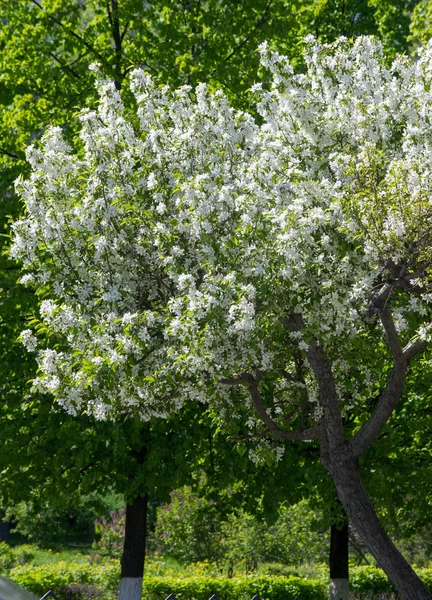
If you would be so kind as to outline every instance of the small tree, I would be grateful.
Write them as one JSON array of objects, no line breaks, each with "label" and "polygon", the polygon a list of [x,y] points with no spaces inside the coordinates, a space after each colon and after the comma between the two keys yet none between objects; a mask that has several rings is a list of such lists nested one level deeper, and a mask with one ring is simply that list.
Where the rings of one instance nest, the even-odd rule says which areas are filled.
[{"label": "small tree", "polygon": [[[17,184],[26,204],[27,216],[14,225],[13,256],[25,261],[25,282],[36,287],[41,297],[39,331],[45,334],[37,356],[40,370],[35,386],[52,393],[72,415],[84,409],[102,419],[126,412],[146,420],[176,412],[188,397],[212,403],[223,419],[242,418],[261,443],[261,456],[273,450],[268,438],[319,442],[321,461],[331,475],[350,522],[405,599],[430,599],[430,594],[388,538],[361,482],[358,461],[384,428],[402,396],[410,362],[426,350],[430,334],[431,136],[431,102],[432,44],[425,49],[417,63],[401,57],[388,67],[379,44],[365,37],[351,45],[343,38],[331,47],[308,42],[305,74],[295,75],[287,59],[262,47],[263,61],[274,77],[270,90],[255,85],[260,125],[250,115],[232,110],[222,92],[211,95],[199,85],[192,100],[190,88],[160,89],[139,69],[132,74],[131,87],[137,102],[137,116],[127,120],[115,85],[99,80],[100,106],[81,115],[83,149],[73,153],[56,127],[47,133],[41,150],[29,149],[32,177]],[[29,329],[21,335],[29,349],[36,349],[37,339]]]}]

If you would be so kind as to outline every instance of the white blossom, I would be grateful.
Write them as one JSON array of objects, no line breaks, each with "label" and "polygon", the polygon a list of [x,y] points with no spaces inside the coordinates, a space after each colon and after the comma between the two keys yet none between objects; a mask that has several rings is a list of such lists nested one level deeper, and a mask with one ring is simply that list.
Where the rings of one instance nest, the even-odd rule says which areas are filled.
[{"label": "white blossom", "polygon": [[[38,355],[40,374],[34,386],[50,391],[72,415],[83,409],[101,418],[132,413],[143,419],[170,414],[190,398],[214,403],[221,411],[247,393],[243,386],[223,387],[221,380],[258,372],[270,388],[278,389],[282,403],[266,398],[270,413],[280,420],[306,392],[316,420],[322,415],[316,383],[306,358],[312,338],[329,352],[343,410],[354,410],[371,391],[381,366],[382,329],[369,313],[371,295],[398,274],[415,295],[400,291],[392,311],[400,335],[407,344],[413,338],[430,339],[430,282],[422,265],[430,264],[432,173],[432,96],[429,91],[432,60],[432,42],[415,63],[403,57],[388,66],[379,43],[363,36],[352,43],[342,38],[330,46],[308,39],[304,73],[296,74],[287,58],[260,45],[262,63],[270,72],[270,86],[254,85],[255,108],[251,113],[235,111],[222,92],[210,93],[204,84],[195,89],[161,87],[139,68],[131,74],[130,88],[136,99],[137,119],[129,123],[118,90],[98,72],[99,105],[81,114],[81,146],[72,150],[57,127],[47,131],[40,146],[27,149],[32,174],[15,182],[26,206],[26,215],[15,223],[11,255],[23,261],[25,273],[22,281],[39,290],[44,299],[40,305],[41,322],[49,332]],[[30,351],[36,350],[35,335],[27,329],[20,337]],[[250,408],[245,408],[248,425],[257,426]],[[285,326],[295,317],[303,328]],[[291,381],[298,370],[304,371],[303,380]],[[359,368],[356,352],[366,361]]]}]

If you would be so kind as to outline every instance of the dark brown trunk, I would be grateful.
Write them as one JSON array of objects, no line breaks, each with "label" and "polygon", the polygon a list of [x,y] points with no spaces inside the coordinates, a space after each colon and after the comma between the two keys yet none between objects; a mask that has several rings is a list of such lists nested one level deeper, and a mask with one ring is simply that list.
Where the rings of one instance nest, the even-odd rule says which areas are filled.
[{"label": "dark brown trunk", "polygon": [[123,552],[121,562],[121,577],[143,577],[145,560],[146,539],[147,527],[147,493],[143,496],[139,496],[126,506],[126,517],[125,536]]},{"label": "dark brown trunk", "polygon": [[0,519],[0,542],[3,541],[7,542],[9,538],[9,534],[10,526],[9,522],[4,520]]},{"label": "dark brown trunk", "polygon": [[349,579],[349,539],[348,522],[346,522],[341,525],[331,524],[331,531],[330,554],[329,558],[330,578],[333,579]]},{"label": "dark brown trunk", "polygon": [[341,524],[332,524],[331,527],[330,553],[329,558],[330,582],[330,600],[348,600],[349,586],[349,538],[348,521]]},{"label": "dark brown trunk", "polygon": [[363,485],[355,461],[339,459],[333,461],[328,467],[335,483],[339,498],[348,516],[350,522],[355,532],[369,550],[395,587],[403,600],[432,600],[432,596],[419,578],[389,538],[379,520],[372,503]]},{"label": "dark brown trunk", "polygon": [[141,600],[142,590],[142,582],[144,571],[147,530],[147,516],[148,494],[143,496],[139,496],[127,504],[126,511],[125,536],[121,565],[120,600]]}]

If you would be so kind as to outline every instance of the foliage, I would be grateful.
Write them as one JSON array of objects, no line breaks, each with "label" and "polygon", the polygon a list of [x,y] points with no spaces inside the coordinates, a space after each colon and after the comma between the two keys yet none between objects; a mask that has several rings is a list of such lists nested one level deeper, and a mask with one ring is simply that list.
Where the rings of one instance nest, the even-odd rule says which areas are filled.
[{"label": "foliage", "polygon": [[[271,39],[275,47],[286,52],[298,66],[301,62],[300,38],[311,31],[324,40],[332,40],[340,34],[356,36],[361,33],[374,33],[382,37],[387,53],[407,49],[406,35],[410,12],[415,3],[404,0],[359,3],[355,0],[340,2],[303,1],[299,2],[211,2],[211,11],[207,2],[143,2],[131,0],[122,3],[116,15],[124,35],[121,49],[113,50],[115,29],[107,11],[107,3],[85,2],[72,3],[67,0],[46,0],[42,3],[0,2],[3,20],[0,35],[1,90],[0,95],[0,155],[2,206],[0,218],[3,231],[8,232],[7,215],[18,213],[17,203],[10,184],[17,175],[28,170],[24,160],[24,150],[29,141],[37,140],[48,123],[60,125],[72,138],[76,129],[73,117],[77,104],[91,103],[96,99],[87,65],[96,60],[102,63],[104,72],[121,83],[131,65],[144,65],[160,80],[176,85],[206,80],[212,89],[223,86],[234,104],[245,106],[248,102],[245,92],[255,80],[258,56],[254,49],[265,39]],[[3,258],[0,266],[2,283],[0,345],[2,376],[3,411],[0,417],[0,461],[4,466],[3,507],[47,482],[44,497],[51,493],[54,504],[62,496],[62,500],[87,492],[96,485],[105,486],[107,474],[112,469],[108,454],[104,455],[101,440],[116,439],[115,461],[127,445],[115,429],[93,424],[90,420],[72,425],[65,415],[52,410],[50,398],[30,397],[24,390],[25,381],[34,373],[35,366],[16,341],[23,320],[35,311],[35,296],[17,286],[18,274],[14,263]],[[67,453],[72,452],[76,468],[67,460],[60,446],[64,443]],[[126,458],[128,470],[141,480],[144,469],[134,470]],[[126,479],[120,476],[119,489],[124,491]],[[46,536],[41,528],[37,536]],[[95,456],[102,458],[91,465]]]},{"label": "foliage", "polygon": [[386,576],[381,570],[374,567],[355,567],[350,569],[350,591],[357,593],[386,593],[394,591],[393,587]]},{"label": "foliage", "polygon": [[120,573],[118,565],[95,566],[62,562],[37,566],[31,565],[18,566],[12,569],[8,574],[9,578],[25,588],[39,596],[41,596],[50,589],[58,590],[70,585],[94,585],[102,589],[110,591],[114,591],[118,585]]},{"label": "foliage", "polygon": [[[325,598],[325,584],[314,581],[305,581],[295,577],[256,576],[231,579],[205,577],[185,578],[173,578],[147,577],[144,581],[144,593],[149,600],[158,599],[164,593],[166,598],[173,591],[179,600],[188,600],[192,598],[200,600],[207,600],[214,593],[227,600],[249,600],[257,592],[263,599],[276,600],[293,597],[300,594],[304,600],[320,600]],[[37,594],[41,594],[48,589],[58,590],[66,586],[92,583],[99,588],[113,591],[118,583],[119,574],[116,568],[88,567],[81,565],[69,565],[69,569],[65,563],[58,563],[54,565],[45,565],[38,567],[17,567],[9,573],[9,577],[18,584]]]},{"label": "foliage", "polygon": [[281,506],[277,520],[272,524],[268,524],[262,516],[249,514],[242,509],[236,507],[232,500],[233,489],[226,490],[215,497],[201,497],[189,487],[186,486],[171,493],[171,503],[158,508],[157,521],[152,544],[155,548],[175,557],[186,563],[207,561],[218,565],[221,570],[228,567],[230,572],[238,572],[239,569],[256,570],[257,565],[271,561],[293,565],[314,560],[326,560],[328,553],[328,537],[318,531],[319,515],[311,509],[305,501],[292,506]]},{"label": "foliage", "polygon": [[171,493],[171,502],[160,507],[157,512],[157,519],[154,537],[156,545],[166,552],[186,563],[204,561],[219,563],[225,558],[223,554],[221,524],[224,516],[217,502],[196,495],[190,487],[186,486]]},{"label": "foliage", "polygon": [[33,561],[35,556],[35,552],[36,548],[28,544],[23,544],[18,546],[13,549],[17,564],[19,565],[23,565]]},{"label": "foliage", "polygon": [[[255,593],[265,600],[281,600],[299,595],[306,600],[325,600],[327,592],[327,583],[323,577],[320,581],[291,576],[274,575],[253,575],[231,578],[185,575],[176,577],[150,575],[144,579],[144,595],[150,600],[159,600],[162,596],[166,597],[173,592],[179,600],[207,600],[214,593],[227,600],[249,600]],[[50,565],[16,567],[10,571],[9,578],[31,591],[40,595],[48,589],[60,590],[69,587],[70,592],[80,593],[79,587],[82,586],[81,592],[87,592],[97,593],[96,589],[90,589],[91,585],[109,594],[114,592],[118,584],[119,573],[117,567],[89,566],[61,563]],[[371,594],[382,595],[392,593],[393,588],[382,571],[374,567],[352,567],[350,575],[350,591],[357,596]],[[424,569],[418,572],[431,590],[432,588],[432,570]]]},{"label": "foliage", "polygon": [[15,531],[23,535],[25,539],[31,543],[46,547],[58,545],[60,540],[72,535],[78,536],[85,541],[89,540],[92,533],[92,521],[96,516],[95,512],[84,506],[76,505],[75,509],[71,507],[63,509],[51,506],[47,503],[20,502],[7,511],[7,517],[15,523]]},{"label": "foliage", "polygon": [[306,600],[324,600],[326,596],[326,585],[316,581],[305,581],[295,577],[285,578],[281,577],[251,576],[249,577],[231,579],[207,578],[167,580],[152,578],[148,578],[144,583],[144,590],[150,600],[155,600],[164,595],[168,596],[170,593],[174,593],[178,600],[207,600],[213,593],[227,600],[248,600],[256,594],[265,600],[280,600],[293,599],[299,595]]},{"label": "foliage", "polygon": [[106,599],[107,596],[102,589],[94,585],[90,584],[71,584],[59,589],[58,593],[62,600],[90,600],[100,598]]},{"label": "foliage", "polygon": [[278,563],[294,565],[310,562],[326,561],[328,554],[328,534],[318,530],[320,516],[312,510],[305,500],[297,504],[290,506],[283,505],[280,509],[278,519],[271,525],[242,511],[238,514],[231,514],[223,524],[222,531],[226,559],[236,562],[244,560],[250,567],[257,563]]},{"label": "foliage", "polygon": [[110,511],[110,519],[98,519],[94,521],[95,529],[95,533],[98,537],[93,543],[92,547],[99,555],[111,558],[120,558],[122,553],[125,531],[125,509],[122,508],[117,511]]},{"label": "foliage", "polygon": [[[222,576],[207,563],[203,564],[190,565],[186,568],[178,566],[174,569],[170,561],[155,558],[150,560],[148,573],[145,579],[145,593],[150,598],[159,598],[158,594],[167,596],[171,592],[180,597],[177,592],[182,593],[186,599],[192,597],[208,599],[212,593],[222,594],[218,597],[249,600],[256,592],[262,597],[271,600],[293,592],[303,598],[320,598],[322,594],[326,594],[328,579],[328,568],[324,565],[305,565],[294,567],[280,564],[270,563],[260,568],[260,573],[246,576],[236,575],[232,580]],[[79,564],[75,562],[75,557],[71,556],[68,560],[49,564],[28,564],[11,568],[6,574],[13,580],[38,595],[50,588],[70,594],[75,594],[75,598],[97,597],[98,593],[103,591],[103,598],[109,599],[115,592],[119,579],[119,568],[113,561],[107,561],[104,566],[99,565]],[[383,571],[374,566],[350,567],[350,590],[355,597],[391,594],[393,589]],[[430,590],[432,590],[432,569],[419,569],[419,574]]]},{"label": "foliage", "polygon": [[15,562],[15,557],[13,552],[9,545],[5,542],[0,542],[0,574],[6,573],[14,566]]}]

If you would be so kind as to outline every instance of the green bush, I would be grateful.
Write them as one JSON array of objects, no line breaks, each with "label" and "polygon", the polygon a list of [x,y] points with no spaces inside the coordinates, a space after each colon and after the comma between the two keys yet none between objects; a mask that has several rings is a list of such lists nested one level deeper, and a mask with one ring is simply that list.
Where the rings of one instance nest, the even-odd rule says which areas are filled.
[{"label": "green bush", "polygon": [[101,556],[120,559],[122,555],[125,532],[125,509],[121,508],[118,510],[112,510],[108,519],[97,519],[94,521],[95,531],[97,538],[93,543],[92,548]]},{"label": "green bush", "polygon": [[35,566],[30,564],[16,567],[9,572],[9,578],[36,595],[41,596],[50,589],[59,590],[67,588],[68,586],[85,584],[92,585],[104,590],[113,591],[118,586],[119,578],[119,567],[116,565],[101,566],[67,563],[63,561],[61,562]]},{"label": "green bush", "polygon": [[393,587],[385,574],[382,570],[375,567],[364,566],[362,567],[352,567],[350,570],[350,590],[354,593],[360,593],[364,594],[369,593],[374,593],[378,594],[385,593],[390,593],[394,591]]},{"label": "green bush", "polygon": [[[208,600],[212,594],[216,594],[222,600],[250,600],[256,593],[264,600],[292,600],[298,595],[304,600],[325,600],[328,596],[328,582],[323,578],[319,580],[309,579],[293,576],[267,575],[252,575],[232,578],[201,576],[183,576],[145,576],[143,596],[146,600],[163,600],[172,592],[178,600]],[[108,600],[114,598],[120,575],[118,566],[111,562],[104,566],[67,563],[63,561],[39,566],[28,564],[12,568],[8,576],[15,582],[39,596],[51,589],[56,592],[61,600],[87,600],[93,598]],[[389,597],[394,590],[383,572],[375,567],[353,567],[350,574],[350,590],[356,598],[374,596]],[[421,569],[419,575],[432,592],[432,569]]]},{"label": "green bush", "polygon": [[415,569],[417,573],[426,586],[427,586],[428,590],[432,592],[432,568],[425,568],[421,569]]},{"label": "green bush", "polygon": [[229,565],[235,571],[240,564],[245,565],[246,571],[256,570],[258,563],[263,564],[269,561],[297,565],[313,560],[324,561],[328,554],[328,535],[316,529],[321,515],[311,509],[306,500],[294,505],[281,507],[276,521],[271,525],[259,518],[233,506],[230,490],[223,491],[216,500],[199,497],[190,487],[186,486],[172,492],[170,504],[158,507],[156,527],[152,539],[153,546],[185,563],[208,561],[217,564],[219,568]]},{"label": "green bush", "polygon": [[17,565],[22,565],[26,564],[30,562],[34,559],[36,548],[33,546],[26,544],[22,544],[22,545],[15,547],[13,550]]},{"label": "green bush", "polygon": [[160,577],[146,578],[144,582],[144,599],[149,600],[162,600],[172,593],[180,600],[208,600],[212,594],[216,594],[221,600],[250,600],[256,593],[264,600],[291,600],[300,595],[303,600],[325,600],[327,596],[326,584],[312,580],[308,581],[293,577],[247,576],[242,578],[238,577],[232,579],[204,577],[198,578],[164,578]]},{"label": "green bush", "polygon": [[7,574],[11,568],[15,565],[16,560],[13,552],[9,545],[5,542],[0,542],[0,574]]},{"label": "green bush", "polygon": [[72,584],[60,589],[58,592],[59,597],[63,600],[102,600],[105,596],[103,590],[91,584]]},{"label": "green bush", "polygon": [[[172,591],[179,600],[208,600],[212,594],[217,594],[221,600],[250,600],[254,594],[259,594],[263,600],[290,600],[300,595],[303,600],[326,600],[326,586],[322,582],[308,581],[293,577],[250,576],[232,579],[205,577],[174,578],[164,577],[146,577],[144,583],[144,599],[149,600],[164,600]],[[115,566],[90,566],[61,562],[40,566],[24,565],[10,570],[9,577],[15,582],[37,595],[42,595],[51,588],[62,597],[86,598],[96,597],[104,590],[103,598],[109,598],[119,584],[119,569]]]},{"label": "green bush", "polygon": [[[364,566],[362,567],[354,567],[350,568],[350,591],[357,594],[390,594],[396,591],[382,570],[378,568],[370,566]],[[427,569],[416,569],[419,576],[431,592],[432,590],[432,568]]]},{"label": "green bush", "polygon": [[15,531],[23,536],[29,542],[45,548],[56,546],[61,541],[72,535],[84,540],[91,541],[94,529],[93,522],[97,515],[94,510],[81,506],[61,509],[52,507],[48,503],[40,505],[32,502],[22,502],[7,510],[8,519],[13,519],[16,524]]}]

